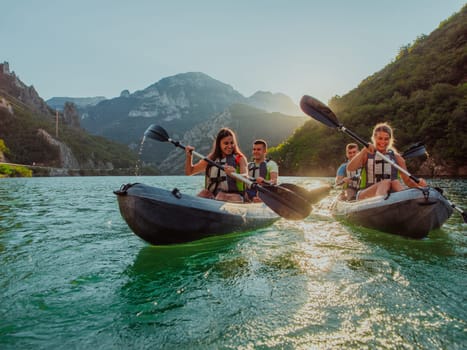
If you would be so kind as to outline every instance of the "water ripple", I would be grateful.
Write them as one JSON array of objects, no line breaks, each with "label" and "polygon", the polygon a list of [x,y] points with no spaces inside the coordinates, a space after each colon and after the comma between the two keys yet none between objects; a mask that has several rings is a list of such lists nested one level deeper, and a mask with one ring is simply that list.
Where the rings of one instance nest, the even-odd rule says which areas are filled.
[{"label": "water ripple", "polygon": [[[0,341],[3,349],[32,348],[202,348],[245,349],[268,348],[289,349],[332,348],[369,349],[379,348],[428,349],[435,348],[456,349],[466,342],[467,298],[466,264],[467,240],[466,227],[455,213],[443,227],[422,240],[413,240],[353,226],[333,220],[328,209],[331,197],[324,199],[307,219],[299,222],[280,220],[271,226],[257,231],[214,237],[192,243],[165,247],[149,246],[134,235],[120,216],[113,192],[126,182],[142,182],[171,189],[175,187],[194,195],[202,185],[203,177],[132,177],[1,179],[0,184]],[[437,180],[458,206],[466,208],[467,180]],[[305,178],[285,178],[284,181],[309,186],[331,179]]]}]

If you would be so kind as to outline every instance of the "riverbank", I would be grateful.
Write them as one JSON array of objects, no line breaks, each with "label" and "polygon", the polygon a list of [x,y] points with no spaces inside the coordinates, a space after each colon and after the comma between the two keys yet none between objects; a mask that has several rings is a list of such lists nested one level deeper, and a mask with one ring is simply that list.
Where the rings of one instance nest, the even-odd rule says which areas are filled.
[{"label": "riverbank", "polygon": [[6,164],[0,164],[0,178],[11,177],[32,177],[33,175],[33,171],[25,167],[21,166]]},{"label": "riverbank", "polygon": [[154,176],[159,174],[156,170],[150,167],[142,167],[141,169],[135,166],[134,168],[124,168],[102,169],[81,169],[59,168],[45,166],[17,164],[11,163],[0,162],[0,178],[9,177],[46,177],[69,176],[130,176],[143,175]]}]

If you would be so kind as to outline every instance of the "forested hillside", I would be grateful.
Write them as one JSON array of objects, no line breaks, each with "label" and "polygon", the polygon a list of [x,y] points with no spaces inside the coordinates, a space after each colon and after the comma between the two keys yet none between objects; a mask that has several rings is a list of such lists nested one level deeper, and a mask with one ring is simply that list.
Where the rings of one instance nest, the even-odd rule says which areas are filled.
[{"label": "forested hillside", "polygon": [[[396,146],[400,151],[410,144],[419,141],[424,142],[431,156],[427,161],[421,160],[410,161],[409,166],[416,173],[427,176],[439,175],[458,176],[467,176],[467,78],[466,74],[467,62],[467,4],[461,11],[443,22],[429,36],[421,35],[411,44],[402,47],[394,61],[381,70],[361,82],[359,86],[345,95],[332,98],[329,105],[344,125],[366,139],[370,140],[372,127],[378,122],[387,121],[395,128]],[[269,153],[280,163],[282,174],[309,175],[333,175],[337,166],[344,160],[344,146],[353,139],[334,130],[328,129],[312,119],[294,134],[294,136]],[[313,95],[313,91],[304,91],[304,94]]]},{"label": "forested hillside", "polygon": [[[0,108],[0,137],[5,143],[9,150],[7,156],[10,162],[30,165],[34,164],[55,167],[61,167],[59,153],[59,148],[48,142],[46,138],[38,136],[38,130],[44,130],[51,135],[55,135],[55,124],[53,120],[39,117],[24,107],[13,103],[15,110],[14,116]],[[59,140],[64,140],[71,149],[78,162],[86,168],[88,163],[112,163],[115,168],[132,168],[136,163],[136,157],[127,147],[97,136],[90,135],[83,130],[70,128],[66,126],[59,126]]]},{"label": "forested hillside", "polygon": [[[15,73],[2,69],[0,73],[0,141],[3,145],[0,155],[1,161],[40,167],[72,169],[82,174],[94,174],[103,170],[105,174],[114,174],[127,173],[136,166],[137,155],[124,145],[96,136],[92,136],[79,127],[79,119],[76,125],[74,118],[69,119],[67,113],[61,113],[58,117],[52,112],[32,86],[28,87],[21,82]],[[34,175],[46,175],[42,169],[33,168],[40,173]]]}]

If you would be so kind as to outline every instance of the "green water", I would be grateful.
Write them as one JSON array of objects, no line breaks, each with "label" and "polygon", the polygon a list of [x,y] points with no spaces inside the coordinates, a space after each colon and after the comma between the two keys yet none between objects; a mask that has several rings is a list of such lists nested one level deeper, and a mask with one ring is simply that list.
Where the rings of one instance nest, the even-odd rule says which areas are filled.
[{"label": "green water", "polygon": [[[217,237],[188,244],[166,247],[150,246],[135,236],[121,218],[113,191],[123,183],[136,181],[171,189],[177,187],[186,193],[195,193],[202,183],[202,177],[75,177],[61,178],[0,179],[0,349],[332,349],[464,349],[467,342],[467,228],[456,212],[441,229],[432,232],[426,240],[414,240],[349,226],[332,220],[326,207],[330,200],[324,200],[306,220],[299,222],[281,220],[270,227],[253,232]],[[452,202],[467,209],[467,180],[442,180],[434,184],[445,188]],[[319,180],[312,178],[282,178],[288,182],[312,185]]]}]

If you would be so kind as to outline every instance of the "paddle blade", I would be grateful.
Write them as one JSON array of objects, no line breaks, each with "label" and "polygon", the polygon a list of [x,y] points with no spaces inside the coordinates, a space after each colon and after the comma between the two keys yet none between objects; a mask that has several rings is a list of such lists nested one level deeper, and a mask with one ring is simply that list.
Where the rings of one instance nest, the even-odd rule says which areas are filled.
[{"label": "paddle blade", "polygon": [[332,111],[330,108],[316,98],[304,94],[300,102],[300,106],[303,112],[315,119],[332,128],[338,128],[340,125],[336,115]]},{"label": "paddle blade", "polygon": [[402,153],[402,157],[406,158],[411,158],[428,155],[426,150],[424,144],[420,142],[419,142],[412,145],[406,150]]},{"label": "paddle blade", "polygon": [[285,188],[278,186],[267,185],[263,186],[258,185],[257,188],[259,196],[264,203],[275,212],[282,217],[289,220],[301,220],[307,217],[311,211],[310,203],[304,198]]},{"label": "paddle blade", "polygon": [[306,200],[311,204],[313,204],[317,202],[328,195],[332,186],[324,185],[314,189],[308,190],[295,184],[287,183],[283,183],[278,186],[288,189],[293,192],[297,195],[302,197]]},{"label": "paddle blade", "polygon": [[169,140],[169,136],[165,129],[158,125],[152,124],[147,129],[144,134],[144,136],[145,136],[152,139],[163,142],[167,142]]}]

